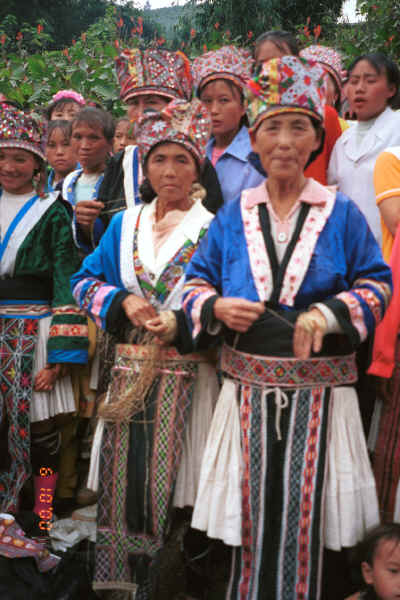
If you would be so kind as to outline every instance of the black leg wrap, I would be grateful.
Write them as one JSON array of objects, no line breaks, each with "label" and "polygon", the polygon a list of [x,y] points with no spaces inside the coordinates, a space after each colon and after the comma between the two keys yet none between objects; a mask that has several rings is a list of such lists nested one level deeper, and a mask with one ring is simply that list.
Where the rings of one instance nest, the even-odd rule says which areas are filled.
[{"label": "black leg wrap", "polygon": [[56,472],[58,471],[58,466],[59,454],[61,443],[61,433],[57,430],[47,433],[31,433],[31,462],[34,475],[40,475],[40,468],[49,468]]}]

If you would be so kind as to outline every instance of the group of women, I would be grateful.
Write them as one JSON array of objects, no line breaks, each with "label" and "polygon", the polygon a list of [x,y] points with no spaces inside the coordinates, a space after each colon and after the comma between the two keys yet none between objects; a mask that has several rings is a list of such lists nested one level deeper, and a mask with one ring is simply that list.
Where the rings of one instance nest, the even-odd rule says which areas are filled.
[{"label": "group of women", "polygon": [[[399,115],[391,108],[400,87],[400,71],[384,55],[361,56],[348,70],[347,97],[358,122],[348,127],[335,110],[341,104],[342,76],[339,53],[317,45],[299,53],[295,42],[286,32],[268,32],[257,40],[254,59],[248,51],[229,46],[201,55],[191,64],[181,52],[124,50],[117,60],[117,73],[135,142],[108,159],[114,131],[112,121],[100,108],[83,108],[79,93],[54,99],[60,113],[78,107],[69,127],[78,168],[66,175],[59,157],[55,178],[46,187],[63,191],[42,192],[43,154],[36,122],[5,102],[1,108],[0,143],[2,311],[0,315],[3,427],[7,427],[11,470],[4,471],[0,493],[3,511],[16,511],[19,493],[33,465],[40,487],[55,491],[57,467],[48,461],[60,451],[53,416],[75,410],[63,398],[73,398],[72,389],[52,405],[50,399],[61,386],[71,386],[68,364],[87,363],[88,316],[106,338],[98,358],[98,384],[103,388],[88,485],[98,493],[95,590],[126,592],[139,600],[161,597],[160,573],[177,508],[192,507],[191,526],[233,548],[227,599],[320,599],[324,547],[336,551],[354,546],[380,517],[375,482],[369,459],[355,386],[359,376],[366,377],[355,357],[360,344],[371,341],[392,297],[392,271],[382,256],[373,181],[376,158],[386,147],[400,142]],[[379,206],[392,245],[397,226],[400,180],[378,193]],[[387,425],[396,410],[395,400],[383,412],[377,446],[398,448]],[[386,518],[392,518],[398,481],[385,471],[385,484],[390,486],[391,515],[379,497]],[[398,170],[398,150],[391,148],[376,165]],[[61,145],[69,126],[59,124]],[[372,366],[380,365],[378,343]],[[397,335],[393,336],[391,360],[393,364]],[[387,316],[397,320],[392,304]]]}]

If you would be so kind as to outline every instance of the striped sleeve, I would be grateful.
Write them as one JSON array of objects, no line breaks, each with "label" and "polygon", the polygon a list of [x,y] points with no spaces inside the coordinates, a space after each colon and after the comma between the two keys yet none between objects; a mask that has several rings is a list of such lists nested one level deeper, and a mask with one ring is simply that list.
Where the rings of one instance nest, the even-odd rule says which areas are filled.
[{"label": "striped sleeve", "polygon": [[353,202],[348,202],[347,220],[344,230],[344,244],[346,256],[346,263],[348,288],[324,302],[334,313],[343,331],[347,335],[354,346],[356,346],[374,332],[377,326],[381,321],[389,304],[392,294],[392,278],[390,268],[383,259],[380,248],[367,224],[365,218]]}]

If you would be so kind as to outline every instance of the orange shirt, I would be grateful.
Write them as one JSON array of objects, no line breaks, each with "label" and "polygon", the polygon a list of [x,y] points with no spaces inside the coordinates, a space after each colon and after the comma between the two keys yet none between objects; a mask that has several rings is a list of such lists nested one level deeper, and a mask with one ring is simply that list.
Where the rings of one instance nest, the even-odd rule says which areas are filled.
[{"label": "orange shirt", "polygon": [[312,177],[323,185],[327,185],[327,171],[331,153],[336,141],[340,136],[342,132],[342,129],[337,112],[333,107],[327,105],[325,108],[325,137],[323,149],[316,159],[308,166],[304,173],[306,177]]},{"label": "orange shirt", "polygon": [[[375,164],[374,173],[374,183],[377,206],[384,200],[393,197],[400,197],[400,146],[387,149],[379,155]],[[382,251],[384,259],[389,263],[394,239],[391,233],[381,218],[382,234]]]}]

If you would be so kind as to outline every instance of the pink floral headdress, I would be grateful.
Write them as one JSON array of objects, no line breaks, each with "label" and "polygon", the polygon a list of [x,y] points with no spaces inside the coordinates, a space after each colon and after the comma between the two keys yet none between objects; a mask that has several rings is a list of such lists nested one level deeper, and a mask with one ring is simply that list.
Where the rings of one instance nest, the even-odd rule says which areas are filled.
[{"label": "pink floral headdress", "polygon": [[64,99],[70,99],[82,106],[83,106],[87,103],[86,102],[83,96],[73,90],[60,90],[60,91],[53,95],[52,100],[54,103]]}]

